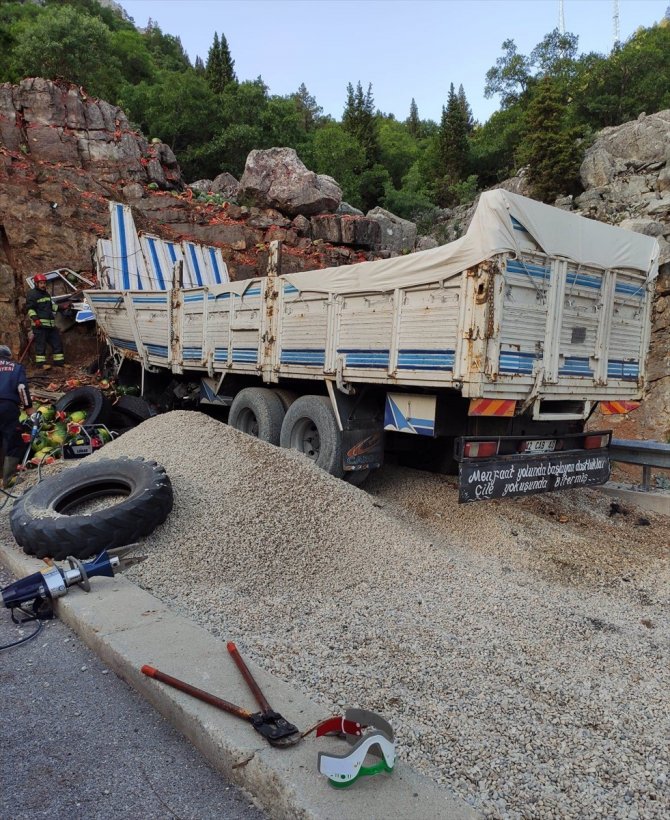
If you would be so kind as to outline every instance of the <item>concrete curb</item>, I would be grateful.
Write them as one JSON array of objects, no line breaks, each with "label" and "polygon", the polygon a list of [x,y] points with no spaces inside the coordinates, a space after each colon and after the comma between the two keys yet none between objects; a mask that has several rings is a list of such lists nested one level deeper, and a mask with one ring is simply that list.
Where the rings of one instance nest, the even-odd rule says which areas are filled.
[{"label": "concrete curb", "polygon": [[[251,710],[257,710],[253,698],[228,654],[223,641],[173,611],[162,602],[122,577],[93,579],[91,592],[86,594],[75,589],[56,603],[57,614],[115,673],[130,684],[192,742],[207,759],[232,782],[246,790],[271,817],[280,819],[339,820],[362,817],[422,820],[469,820],[480,816],[467,803],[399,761],[392,775],[364,778],[349,789],[334,790],[316,770],[317,752],[329,750],[341,755],[343,742],[331,737],[317,740],[311,735],[295,747],[279,751],[271,747],[244,722],[141,674],[140,667],[146,663]],[[251,663],[248,664],[271,704],[287,719],[303,730],[327,716],[325,711],[293,688]],[[44,563],[26,556],[16,547],[0,543],[0,561],[19,578],[44,568]]]},{"label": "concrete curb", "polygon": [[634,505],[640,509],[668,516],[670,516],[670,495],[667,491],[655,490],[643,491],[628,485],[611,482],[598,487],[597,489],[606,494],[619,499],[624,502]]}]

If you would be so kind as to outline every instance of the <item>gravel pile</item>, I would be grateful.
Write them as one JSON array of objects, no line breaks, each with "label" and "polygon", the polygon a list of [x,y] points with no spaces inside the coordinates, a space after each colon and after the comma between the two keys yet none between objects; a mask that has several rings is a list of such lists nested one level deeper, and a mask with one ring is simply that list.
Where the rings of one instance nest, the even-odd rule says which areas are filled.
[{"label": "gravel pile", "polygon": [[670,735],[670,566],[667,519],[648,515],[648,526],[635,511],[610,516],[610,503],[594,491],[573,491],[518,501],[458,506],[453,480],[390,467],[369,481],[364,492],[325,474],[298,454],[269,447],[199,413],[176,412],[150,419],[91,458],[141,455],[164,463],[175,489],[175,511],[141,547],[148,560],[129,571],[128,576],[219,636],[238,641],[241,650],[330,709],[347,703],[381,712],[395,725],[401,757],[460,795],[488,815],[501,818],[574,817],[658,818],[670,816],[668,739]]}]

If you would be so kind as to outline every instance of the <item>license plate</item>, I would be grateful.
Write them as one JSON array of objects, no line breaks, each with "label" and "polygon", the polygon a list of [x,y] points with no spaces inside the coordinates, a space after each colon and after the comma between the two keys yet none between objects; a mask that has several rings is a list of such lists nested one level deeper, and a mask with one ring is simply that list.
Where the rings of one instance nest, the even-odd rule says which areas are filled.
[{"label": "license plate", "polygon": [[556,446],[556,440],[530,440],[525,443],[525,452],[550,452],[555,450]]}]

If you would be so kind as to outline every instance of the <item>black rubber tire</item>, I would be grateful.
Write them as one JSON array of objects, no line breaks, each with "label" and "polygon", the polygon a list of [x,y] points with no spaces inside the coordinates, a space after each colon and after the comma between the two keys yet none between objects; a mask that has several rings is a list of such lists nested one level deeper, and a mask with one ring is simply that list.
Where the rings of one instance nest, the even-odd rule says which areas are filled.
[{"label": "black rubber tire", "polygon": [[366,482],[373,470],[369,469],[364,470],[350,471],[344,471],[343,479],[354,486],[360,486]]},{"label": "black rubber tire", "polygon": [[230,408],[228,419],[228,424],[238,430],[273,445],[278,446],[280,441],[280,434],[285,414],[284,406],[280,398],[272,390],[265,388],[245,388],[236,395]]},{"label": "black rubber tire", "polygon": [[85,411],[87,415],[85,423],[90,424],[101,423],[106,425],[111,409],[111,404],[102,391],[91,386],[82,386],[67,392],[55,403],[55,409],[69,414],[78,411]]},{"label": "black rubber tire", "polygon": [[[15,503],[10,516],[11,530],[17,542],[27,554],[42,558],[49,557],[61,561],[70,555],[82,559],[94,556],[103,550],[130,544],[149,534],[166,519],[173,506],[173,493],[171,483],[164,468],[155,461],[121,458],[86,462],[43,480],[26,493]],[[87,500],[127,492],[127,496],[120,502],[88,514],[77,514],[76,510]]]},{"label": "black rubber tire", "polygon": [[134,418],[127,416],[113,407],[107,424],[108,430],[116,432],[120,435],[137,426],[140,423]]},{"label": "black rubber tire", "polygon": [[149,403],[140,397],[132,396],[120,396],[113,406],[113,408],[116,412],[126,416],[138,423],[148,419],[155,415]]},{"label": "black rubber tire", "polygon": [[303,453],[325,471],[337,477],[343,477],[342,438],[329,397],[322,396],[301,396],[291,405],[286,413],[281,430],[280,443],[282,447],[295,449]]},{"label": "black rubber tire", "polygon": [[273,388],[272,392],[277,396],[278,396],[281,401],[285,411],[287,411],[290,406],[297,398],[298,394],[290,390],[285,389],[281,388]]}]

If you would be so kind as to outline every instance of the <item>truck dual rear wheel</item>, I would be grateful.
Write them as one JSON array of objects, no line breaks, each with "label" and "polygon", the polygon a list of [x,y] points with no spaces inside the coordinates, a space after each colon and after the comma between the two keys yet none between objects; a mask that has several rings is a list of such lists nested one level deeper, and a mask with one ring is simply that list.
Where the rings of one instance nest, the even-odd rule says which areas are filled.
[{"label": "truck dual rear wheel", "polygon": [[315,462],[315,464],[335,477],[342,477],[344,473],[342,465],[342,443],[341,436],[329,397],[323,396],[303,396],[296,399],[287,410],[281,429],[280,443],[282,447],[294,449],[302,453]]},{"label": "truck dual rear wheel", "polygon": [[229,411],[228,424],[238,430],[267,442],[276,446],[280,444],[280,435],[285,413],[284,405],[280,397],[272,390],[265,388],[245,388],[238,393],[233,401]]}]

